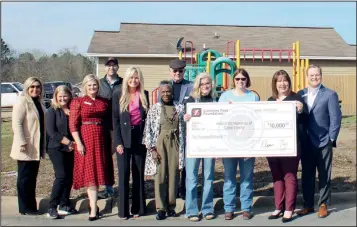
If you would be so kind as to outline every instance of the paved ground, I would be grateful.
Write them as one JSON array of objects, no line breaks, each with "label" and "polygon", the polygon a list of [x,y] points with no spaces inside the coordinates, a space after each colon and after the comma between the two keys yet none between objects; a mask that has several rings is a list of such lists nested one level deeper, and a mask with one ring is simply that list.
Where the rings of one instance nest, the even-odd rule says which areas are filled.
[{"label": "paved ground", "polygon": [[172,218],[160,221],[155,220],[155,216],[153,215],[139,218],[134,220],[130,219],[125,221],[118,218],[116,214],[107,215],[99,220],[92,222],[87,221],[88,214],[81,214],[73,216],[69,216],[62,219],[50,219],[45,216],[41,217],[11,216],[1,217],[1,226],[31,225],[42,226],[95,226],[97,225],[104,226],[183,226],[198,225],[209,226],[242,226],[246,225],[259,226],[279,226],[284,225],[305,226],[356,226],[356,209],[355,204],[343,204],[345,205],[332,206],[329,209],[331,213],[329,216],[323,219],[317,217],[316,213],[308,215],[304,217],[295,217],[293,221],[288,223],[282,223],[280,219],[276,220],[268,220],[267,217],[271,212],[262,212],[256,209],[256,214],[254,218],[248,221],[242,219],[240,215],[236,216],[234,220],[228,221],[224,220],[224,215],[220,214],[217,219],[209,221],[204,220],[196,223],[191,222],[185,219],[183,215],[177,218]]},{"label": "paved ground", "polygon": [[[174,218],[169,218],[158,222],[155,218],[155,208],[153,200],[147,200],[148,209],[149,215],[134,219],[124,220],[118,219],[117,212],[116,201],[112,200],[99,200],[98,205],[103,216],[100,220],[92,222],[88,222],[88,213],[87,208],[88,200],[72,201],[81,214],[70,216],[65,216],[61,219],[54,220],[46,217],[46,214],[37,217],[23,216],[18,214],[17,197],[13,196],[3,196],[1,199],[1,226],[18,225],[55,226],[65,225],[68,226],[83,226],[87,225],[116,226],[124,225],[141,226],[179,226],[202,225],[221,226],[254,225],[252,226],[265,225],[273,226],[280,225],[296,225],[301,226],[305,225],[310,226],[314,225],[327,226],[356,226],[356,192],[351,192],[347,193],[332,193],[332,205],[328,207],[330,215],[323,219],[317,217],[317,213],[311,214],[304,217],[299,217],[295,215],[293,221],[289,223],[282,223],[280,219],[276,220],[268,220],[267,218],[273,210],[273,196],[253,197],[253,210],[254,218],[248,221],[242,219],[240,211],[236,212],[236,217],[231,221],[224,220],[224,216],[223,203],[221,198],[214,198],[215,211],[218,216],[217,219],[209,221],[205,220],[195,223],[188,221],[184,216],[184,201],[180,199],[177,200],[176,212],[181,213],[180,217]],[[48,205],[48,200],[43,198],[37,199],[41,211],[46,212]],[[297,209],[302,207],[302,198],[300,194],[297,199]],[[237,208],[240,208],[240,203],[238,198],[237,204]],[[317,202],[318,196],[316,193],[315,200]]]}]

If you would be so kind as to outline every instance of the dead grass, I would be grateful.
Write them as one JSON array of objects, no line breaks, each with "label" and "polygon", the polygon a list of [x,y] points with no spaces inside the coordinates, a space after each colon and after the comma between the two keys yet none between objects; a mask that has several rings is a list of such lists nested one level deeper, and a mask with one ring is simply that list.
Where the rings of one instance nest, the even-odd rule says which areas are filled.
[{"label": "dead grass", "polygon": [[[343,123],[338,142],[338,147],[334,150],[332,176],[332,192],[339,192],[356,191],[356,116],[343,118]],[[3,196],[16,196],[16,176],[6,176],[4,172],[17,171],[17,163],[9,157],[12,141],[12,137],[11,122],[7,119],[3,119],[2,126],[2,133],[1,137],[2,151],[1,155],[2,159],[1,172],[1,190]],[[266,158],[257,158],[255,163],[254,186],[255,195],[273,195],[271,173],[267,163]],[[54,174],[52,164],[49,159],[41,161],[37,182],[37,196],[44,197],[49,197],[54,179]],[[221,160],[216,160],[214,191],[216,197],[221,197],[223,188],[223,166]],[[145,186],[147,194],[147,198],[154,198],[154,190],[153,179],[147,177]],[[76,198],[86,196],[85,190],[72,190],[72,197]],[[299,189],[301,184],[301,164],[298,171],[299,184]],[[115,170],[115,176],[117,176],[116,160],[115,156],[113,156]],[[237,175],[237,181],[239,185],[239,172]],[[116,178],[115,190],[117,190],[117,177]],[[199,193],[202,187],[199,186]],[[239,194],[239,187],[237,187],[238,192]]]}]

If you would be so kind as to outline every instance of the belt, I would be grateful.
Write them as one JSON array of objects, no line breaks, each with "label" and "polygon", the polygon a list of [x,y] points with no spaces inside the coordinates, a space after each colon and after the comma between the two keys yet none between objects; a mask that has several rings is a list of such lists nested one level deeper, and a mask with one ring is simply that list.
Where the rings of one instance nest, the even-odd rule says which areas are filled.
[{"label": "belt", "polygon": [[89,125],[91,124],[96,125],[102,125],[102,122],[92,122],[86,121],[88,122],[82,122],[82,124]]}]

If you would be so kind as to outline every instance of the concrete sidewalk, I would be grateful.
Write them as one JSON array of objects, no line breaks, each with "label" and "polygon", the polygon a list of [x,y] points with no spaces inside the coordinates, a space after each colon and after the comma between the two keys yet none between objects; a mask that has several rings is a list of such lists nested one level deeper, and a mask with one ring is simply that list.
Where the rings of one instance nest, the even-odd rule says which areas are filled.
[{"label": "concrete sidewalk", "polygon": [[[18,201],[16,196],[1,196],[1,209],[2,217],[7,216],[15,216],[19,215],[18,210]],[[333,206],[338,205],[345,205],[350,204],[349,208],[356,207],[356,192],[343,192],[341,193],[333,193],[331,199],[331,203]],[[274,196],[257,196],[253,198],[253,213],[256,210],[263,210],[267,212],[274,210]],[[107,199],[103,200],[99,200],[98,205],[102,214],[113,216],[117,216],[118,209],[117,208],[117,200],[113,199]],[[74,206],[80,213],[79,215],[74,215],[73,218],[83,218],[83,214],[86,218],[88,214],[88,199],[82,199],[78,200],[71,200]],[[146,199],[148,215],[140,218],[154,218],[155,212],[155,203],[154,199]],[[49,206],[49,202],[48,199],[41,198],[37,198],[37,203],[38,201],[40,211],[46,213]],[[224,213],[223,204],[223,198],[215,198],[214,201],[215,213]],[[177,200],[176,212],[182,214],[185,212],[184,200],[178,198]],[[296,208],[299,209],[301,208],[303,203],[301,194],[299,194],[297,198],[297,203]],[[237,210],[240,210],[240,202],[238,197],[237,200]],[[315,203],[317,203],[318,198],[318,194],[315,194]]]},{"label": "concrete sidewalk", "polygon": [[64,216],[60,219],[47,218],[46,215],[38,216],[24,216],[20,215],[6,216],[1,216],[1,226],[191,226],[195,225],[202,226],[268,226],[356,226],[356,204],[352,203],[341,203],[339,204],[333,204],[328,207],[329,211],[329,215],[325,218],[318,218],[316,212],[312,214],[301,217],[294,215],[292,222],[286,223],[282,223],[281,218],[274,220],[267,220],[272,211],[272,207],[254,207],[253,210],[254,217],[249,220],[244,220],[240,214],[242,212],[236,212],[236,215],[234,219],[229,221],[224,220],[224,210],[216,211],[217,218],[213,220],[204,220],[194,223],[189,221],[182,214],[180,217],[168,218],[164,220],[158,221],[155,218],[155,214],[137,218],[131,218],[128,220],[121,220],[116,213],[106,214],[97,221],[91,222],[88,221],[88,213],[82,213],[78,215],[74,215]]}]

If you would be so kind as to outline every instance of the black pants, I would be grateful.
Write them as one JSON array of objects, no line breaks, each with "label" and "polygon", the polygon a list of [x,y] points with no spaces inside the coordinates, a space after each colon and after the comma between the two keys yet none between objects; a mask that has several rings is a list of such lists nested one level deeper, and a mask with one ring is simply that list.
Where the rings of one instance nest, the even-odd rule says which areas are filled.
[{"label": "black pants", "polygon": [[49,203],[51,208],[57,208],[58,205],[63,206],[72,206],[69,199],[73,181],[74,154],[73,151],[71,152],[62,151],[60,148],[52,148],[47,151],[54,168],[55,175],[55,179],[53,184],[51,196]]},{"label": "black pants", "polygon": [[129,217],[129,193],[130,165],[131,161],[132,183],[132,202],[131,213],[133,214],[146,215],[146,201],[144,183],[144,173],[146,154],[146,150],[139,140],[140,127],[134,127],[131,132],[132,144],[131,148],[124,148],[124,153],[121,155],[116,153],[117,158],[118,174],[119,181],[118,182],[119,193],[118,206],[119,210],[118,215],[120,217]]},{"label": "black pants", "polygon": [[319,180],[319,191],[320,195],[318,205],[324,204],[328,205],[330,203],[331,191],[331,182],[332,160],[332,144],[331,142],[324,147],[320,148],[315,147],[310,145],[308,149],[301,152],[302,176],[302,189],[304,201],[304,208],[314,208],[315,179],[316,173],[316,168],[317,168]]},{"label": "black pants", "polygon": [[33,212],[37,211],[36,190],[36,184],[40,161],[21,161],[17,160],[18,166],[17,189],[18,196],[18,200],[19,212],[22,213],[29,212]]},{"label": "black pants", "polygon": [[186,192],[186,170],[184,166],[181,172],[180,180],[180,184],[178,192],[182,198],[183,195],[185,198]]}]

